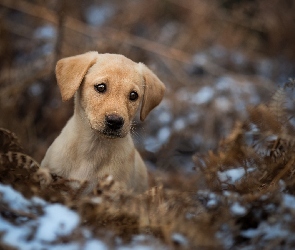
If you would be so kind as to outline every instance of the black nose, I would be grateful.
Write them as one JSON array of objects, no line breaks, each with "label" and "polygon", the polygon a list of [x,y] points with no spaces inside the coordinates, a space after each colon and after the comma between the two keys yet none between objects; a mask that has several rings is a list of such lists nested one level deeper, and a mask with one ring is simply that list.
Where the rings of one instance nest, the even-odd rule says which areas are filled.
[{"label": "black nose", "polygon": [[120,116],[115,114],[110,114],[112,115],[107,115],[105,118],[105,122],[108,128],[112,129],[113,130],[117,130],[121,129],[124,123],[124,119]]}]

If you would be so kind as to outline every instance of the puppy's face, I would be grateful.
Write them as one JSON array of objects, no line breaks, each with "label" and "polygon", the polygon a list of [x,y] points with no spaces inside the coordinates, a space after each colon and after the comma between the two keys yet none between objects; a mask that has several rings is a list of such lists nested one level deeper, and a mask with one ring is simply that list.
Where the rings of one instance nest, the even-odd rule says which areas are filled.
[{"label": "puppy's face", "polygon": [[142,75],[139,71],[138,64],[122,56],[106,54],[99,57],[96,62],[88,71],[80,87],[80,103],[92,128],[99,134],[109,138],[116,138],[126,136],[130,129],[132,120],[134,117],[140,105],[144,92],[144,80]]},{"label": "puppy's face", "polygon": [[76,105],[84,112],[83,118],[86,117],[92,129],[99,134],[109,138],[113,138],[124,137],[129,132],[132,120],[139,106],[141,106],[140,111],[140,119],[143,121],[154,107],[155,108],[161,101],[163,97],[165,89],[164,85],[152,71],[142,63],[136,63],[127,58],[122,55],[114,54],[99,54],[96,52],[92,51],[83,54],[62,59],[57,62],[56,69],[57,82],[61,92],[62,99],[65,101],[73,97],[77,91]]}]

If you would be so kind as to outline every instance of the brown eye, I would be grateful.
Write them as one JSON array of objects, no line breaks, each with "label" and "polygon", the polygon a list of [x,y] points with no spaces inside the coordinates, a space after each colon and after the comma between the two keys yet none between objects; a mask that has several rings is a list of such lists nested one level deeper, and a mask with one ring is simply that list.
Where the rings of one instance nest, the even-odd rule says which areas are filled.
[{"label": "brown eye", "polygon": [[137,92],[133,91],[131,93],[130,91],[129,99],[132,101],[136,101],[138,99],[138,95]]},{"label": "brown eye", "polygon": [[105,92],[107,88],[106,89],[106,84],[104,83],[99,83],[101,84],[94,85],[95,90],[100,93],[104,93]]}]

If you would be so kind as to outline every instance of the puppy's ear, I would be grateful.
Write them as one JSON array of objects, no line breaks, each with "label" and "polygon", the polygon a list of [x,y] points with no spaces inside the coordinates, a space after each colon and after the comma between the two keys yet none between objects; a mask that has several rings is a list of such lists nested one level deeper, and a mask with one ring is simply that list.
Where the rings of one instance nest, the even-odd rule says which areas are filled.
[{"label": "puppy's ear", "polygon": [[56,75],[58,86],[59,86],[63,102],[64,101],[69,100],[75,94],[88,70],[95,62],[97,58],[98,54],[97,52],[90,52],[75,56],[64,58],[58,61],[56,67]]},{"label": "puppy's ear", "polygon": [[140,116],[141,121],[142,121],[146,118],[150,111],[158,105],[161,101],[164,95],[165,90],[165,86],[164,85],[155,74],[142,63],[139,63],[140,72],[142,73],[144,80],[144,92]]}]

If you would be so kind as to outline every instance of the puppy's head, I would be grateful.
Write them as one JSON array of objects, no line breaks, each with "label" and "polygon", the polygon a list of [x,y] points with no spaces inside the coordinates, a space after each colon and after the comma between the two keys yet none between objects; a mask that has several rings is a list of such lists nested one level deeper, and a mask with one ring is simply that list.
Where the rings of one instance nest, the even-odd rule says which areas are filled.
[{"label": "puppy's head", "polygon": [[159,80],[157,76],[142,63],[136,63],[121,55],[113,54],[99,54],[96,52],[89,52],[81,55],[65,58],[58,61],[56,68],[56,76],[63,100],[67,100],[71,98],[77,93],[76,105],[80,105],[88,120],[91,128],[101,135],[110,138],[124,137],[129,131],[131,122],[141,104],[140,119],[143,121],[152,109],[158,105],[163,97],[165,88],[163,83]]}]

